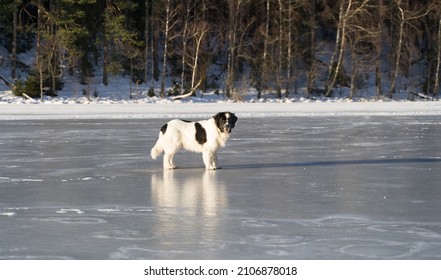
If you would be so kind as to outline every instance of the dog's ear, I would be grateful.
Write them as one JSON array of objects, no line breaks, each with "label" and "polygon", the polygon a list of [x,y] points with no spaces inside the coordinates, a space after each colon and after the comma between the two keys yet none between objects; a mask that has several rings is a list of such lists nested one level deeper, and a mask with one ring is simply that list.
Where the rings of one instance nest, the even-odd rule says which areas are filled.
[{"label": "dog's ear", "polygon": [[215,120],[215,124],[218,125],[216,126],[220,128],[221,124],[221,119],[222,115],[221,113],[217,113],[217,114],[213,116],[213,119]]},{"label": "dog's ear", "polygon": [[232,117],[232,120],[234,124],[237,122],[238,118],[234,113],[231,113]]}]

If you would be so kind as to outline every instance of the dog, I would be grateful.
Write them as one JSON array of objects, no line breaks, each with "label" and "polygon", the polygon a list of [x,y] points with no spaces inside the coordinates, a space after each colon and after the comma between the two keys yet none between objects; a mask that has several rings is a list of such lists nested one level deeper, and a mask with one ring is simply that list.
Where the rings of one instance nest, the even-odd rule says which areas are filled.
[{"label": "dog", "polygon": [[234,113],[228,112],[219,112],[211,118],[207,120],[203,120],[195,122],[177,119],[173,120],[162,126],[159,133],[159,137],[155,145],[151,150],[151,159],[155,159],[164,152],[163,163],[163,169],[174,169],[178,168],[174,164],[173,159],[176,153],[182,148],[194,152],[201,153],[206,170],[214,170],[218,169],[217,162],[217,151],[219,147],[224,147],[238,119]]}]

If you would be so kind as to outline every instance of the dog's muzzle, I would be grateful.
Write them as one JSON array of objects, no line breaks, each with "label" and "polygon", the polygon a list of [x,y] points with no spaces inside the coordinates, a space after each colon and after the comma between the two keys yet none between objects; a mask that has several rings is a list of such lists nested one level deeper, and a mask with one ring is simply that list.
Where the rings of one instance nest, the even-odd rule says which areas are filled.
[{"label": "dog's muzzle", "polygon": [[227,124],[224,125],[224,127],[223,131],[226,133],[231,133],[231,132],[234,127],[234,125],[231,125],[227,123]]}]

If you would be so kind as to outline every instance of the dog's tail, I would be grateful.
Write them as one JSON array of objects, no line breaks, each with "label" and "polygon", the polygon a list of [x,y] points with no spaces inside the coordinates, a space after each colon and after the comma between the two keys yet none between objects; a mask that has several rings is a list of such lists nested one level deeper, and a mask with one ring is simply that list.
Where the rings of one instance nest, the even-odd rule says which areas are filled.
[{"label": "dog's tail", "polygon": [[163,134],[165,134],[167,127],[167,125],[164,125],[161,129],[158,139],[155,145],[151,150],[151,158],[155,160],[164,150],[162,144],[162,140]]},{"label": "dog's tail", "polygon": [[162,145],[160,145],[160,142],[161,134],[160,137],[153,148],[151,150],[151,158],[155,160],[163,151]]}]

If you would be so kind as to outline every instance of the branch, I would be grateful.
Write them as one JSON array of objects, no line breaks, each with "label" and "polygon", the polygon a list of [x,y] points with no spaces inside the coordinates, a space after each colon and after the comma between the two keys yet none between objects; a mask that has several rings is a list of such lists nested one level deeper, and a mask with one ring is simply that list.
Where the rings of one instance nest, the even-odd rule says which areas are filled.
[{"label": "branch", "polygon": [[173,97],[173,100],[178,100],[187,98],[193,95],[193,94],[197,88],[201,85],[202,81],[202,79],[200,79],[197,85],[188,92],[188,93],[180,95]]},{"label": "branch", "polygon": [[8,86],[13,90],[15,87],[13,83],[9,82],[6,78],[1,75],[0,74],[0,79],[4,81],[4,83]]},{"label": "branch", "polygon": [[188,92],[188,93],[180,95],[173,97],[173,100],[177,100],[184,99],[189,97],[194,93],[195,89],[193,89]]}]

